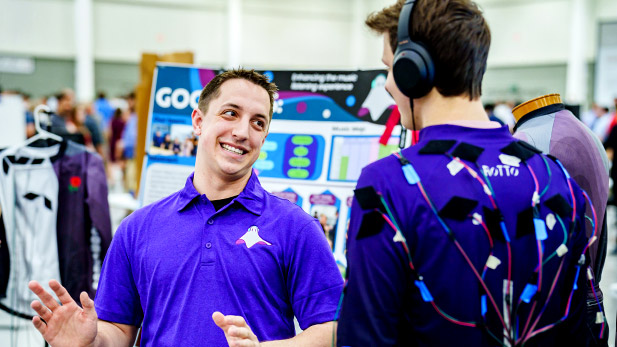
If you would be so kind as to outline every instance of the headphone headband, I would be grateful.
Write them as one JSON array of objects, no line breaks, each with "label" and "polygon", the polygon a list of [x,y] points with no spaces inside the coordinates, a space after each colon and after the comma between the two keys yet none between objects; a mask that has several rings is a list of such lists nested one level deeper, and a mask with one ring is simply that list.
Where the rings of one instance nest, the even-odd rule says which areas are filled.
[{"label": "headphone headband", "polygon": [[399,17],[397,35],[397,45],[392,67],[393,76],[396,84],[400,91],[405,95],[413,99],[425,96],[433,88],[434,74],[434,63],[428,51],[421,43],[411,40],[409,33],[409,27],[411,22],[412,12],[416,0],[407,0],[403,6]]},{"label": "headphone headband", "polygon": [[399,17],[397,35],[397,43],[399,44],[405,40],[409,40],[410,36],[409,31],[409,25],[411,18],[412,11],[416,0],[407,0],[403,6]]}]

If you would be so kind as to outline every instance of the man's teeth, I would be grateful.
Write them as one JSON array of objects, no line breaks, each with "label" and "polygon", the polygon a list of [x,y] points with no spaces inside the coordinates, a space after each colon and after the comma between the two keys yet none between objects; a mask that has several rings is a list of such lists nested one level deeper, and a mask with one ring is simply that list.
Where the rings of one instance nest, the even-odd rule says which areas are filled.
[{"label": "man's teeth", "polygon": [[222,144],[222,147],[227,150],[234,153],[241,155],[243,154],[243,151],[240,149],[230,146],[226,144]]}]

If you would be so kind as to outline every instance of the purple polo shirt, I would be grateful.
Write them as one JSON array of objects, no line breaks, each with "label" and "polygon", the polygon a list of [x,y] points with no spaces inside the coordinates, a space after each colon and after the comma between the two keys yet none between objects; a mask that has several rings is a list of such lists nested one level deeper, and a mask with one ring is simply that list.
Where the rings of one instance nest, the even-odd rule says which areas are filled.
[{"label": "purple polo shirt", "polygon": [[124,220],[117,231],[104,261],[101,278],[95,301],[99,319],[138,326],[143,323],[142,343],[146,345],[169,346],[185,345],[222,346],[227,344],[222,330],[215,325],[211,318],[212,312],[243,316],[260,341],[284,339],[295,336],[293,317],[296,316],[301,328],[333,320],[342,288],[342,279],[319,223],[296,205],[265,192],[254,173],[242,192],[229,204],[217,211],[205,195],[200,195],[193,186],[193,174],[189,177],[183,189],[160,201],[136,211]]},{"label": "purple polo shirt", "polygon": [[[576,224],[571,223],[572,212],[566,206],[562,226],[548,201],[557,194],[563,198],[562,202],[572,209],[573,202],[564,174],[553,160],[543,161],[541,155],[521,148],[506,127],[495,129],[477,129],[451,125],[437,125],[422,129],[418,144],[401,152],[410,161],[436,209],[464,250],[477,271],[482,274],[491,254],[490,242],[484,228],[470,217],[475,214],[489,227],[494,243],[492,254],[499,262],[490,262],[494,268],[487,268],[483,278],[501,313],[505,310],[504,279],[507,279],[508,263],[512,264],[512,294],[516,315],[512,314],[510,322],[518,322],[517,330],[520,337],[529,317],[537,317],[541,307],[545,305],[552,280],[558,278],[548,305],[534,331],[557,321],[562,317],[574,281],[575,267],[587,240],[583,224],[585,204],[580,189],[573,183],[577,216]],[[361,208],[357,194],[353,201],[347,246],[348,278],[337,331],[339,346],[499,346],[503,340],[494,341],[484,328],[483,323],[493,335],[502,336],[503,329],[493,306],[487,299],[485,319],[482,315],[482,287],[469,266],[425,200],[418,185],[408,183],[398,159],[393,154],[364,168],[357,184],[358,188],[372,187],[383,196],[408,243],[412,260],[434,302],[447,315],[461,321],[478,323],[478,327],[459,326],[443,317],[422,294],[411,270],[402,243],[394,240],[395,232],[373,208]],[[531,346],[576,345],[585,337],[585,268],[578,279],[579,290],[575,291],[568,318],[558,327],[539,334],[527,343]],[[541,288],[529,303],[519,301],[538,264],[538,247],[534,231],[533,216],[526,213],[530,208],[535,185],[526,164],[501,156],[505,147],[532,155],[526,161],[537,177],[541,192],[538,218],[548,221],[547,237],[543,244],[545,263],[542,267]],[[511,259],[508,254],[504,236],[498,218],[491,217],[492,205],[482,186],[465,168],[455,165],[446,153],[461,158],[478,173],[484,172],[491,184],[496,202],[501,211],[511,245]],[[569,251],[561,257],[551,254],[563,243],[565,233],[570,234],[567,245]],[[552,170],[550,180],[546,165]]]}]

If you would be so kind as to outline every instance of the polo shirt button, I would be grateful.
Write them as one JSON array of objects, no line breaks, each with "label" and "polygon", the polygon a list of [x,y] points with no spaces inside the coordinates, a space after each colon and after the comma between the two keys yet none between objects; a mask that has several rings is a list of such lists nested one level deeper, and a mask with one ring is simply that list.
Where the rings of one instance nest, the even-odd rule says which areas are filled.
[{"label": "polo shirt button", "polygon": [[208,250],[209,249],[213,246],[212,245],[209,241],[208,244],[207,242],[205,246]]},{"label": "polo shirt button", "polygon": [[209,219],[208,221],[208,225],[209,223],[210,225],[214,223],[213,219]]}]

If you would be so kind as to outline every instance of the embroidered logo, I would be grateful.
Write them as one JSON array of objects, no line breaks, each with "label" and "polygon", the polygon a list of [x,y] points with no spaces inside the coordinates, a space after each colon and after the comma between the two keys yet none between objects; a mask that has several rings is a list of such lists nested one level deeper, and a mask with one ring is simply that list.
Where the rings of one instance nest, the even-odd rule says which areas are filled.
[{"label": "embroidered logo", "polygon": [[251,226],[243,236],[239,238],[236,242],[236,244],[246,244],[247,248],[250,248],[256,244],[259,244],[266,245],[270,246],[272,244],[262,239],[259,235],[259,228],[256,226]]},{"label": "embroidered logo", "polygon": [[81,178],[77,176],[73,176],[70,178],[69,191],[74,192],[76,192],[79,188],[81,185]]}]

